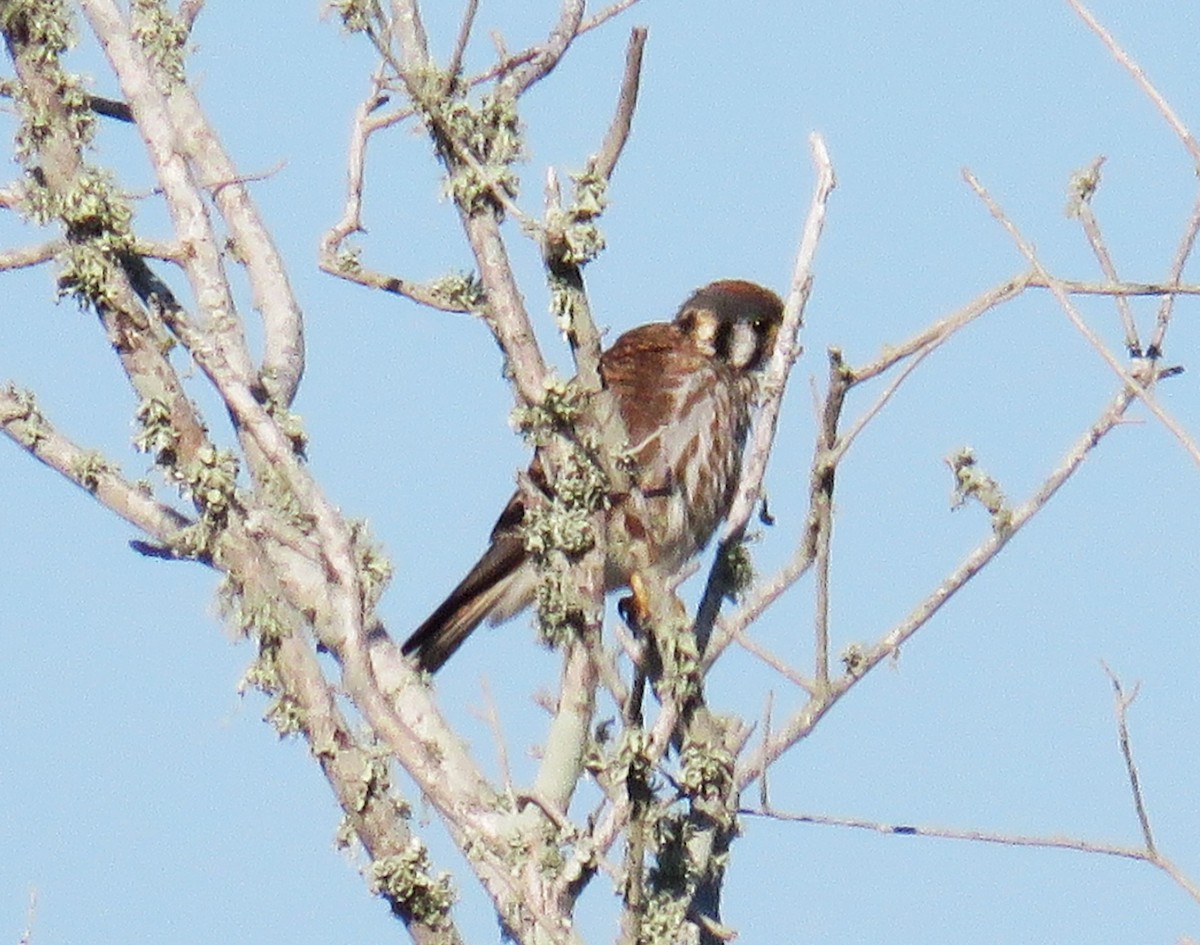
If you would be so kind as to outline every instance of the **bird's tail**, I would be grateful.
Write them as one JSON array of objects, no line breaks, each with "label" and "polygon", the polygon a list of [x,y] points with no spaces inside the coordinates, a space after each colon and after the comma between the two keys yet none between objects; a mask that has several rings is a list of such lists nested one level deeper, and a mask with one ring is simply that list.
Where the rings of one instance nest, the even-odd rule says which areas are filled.
[{"label": "bird's tail", "polygon": [[420,668],[431,673],[439,669],[462,644],[474,629],[487,618],[494,624],[513,616],[532,601],[536,577],[527,561],[523,542],[515,537],[506,536],[493,539],[493,543],[464,579],[402,645],[404,655],[414,655]]}]

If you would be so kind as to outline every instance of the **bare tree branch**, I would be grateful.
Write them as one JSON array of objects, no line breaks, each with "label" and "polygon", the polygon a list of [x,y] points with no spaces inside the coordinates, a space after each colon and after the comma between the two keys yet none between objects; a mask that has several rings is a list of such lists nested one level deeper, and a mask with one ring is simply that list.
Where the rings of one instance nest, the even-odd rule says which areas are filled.
[{"label": "bare tree branch", "polygon": [[1148,849],[1074,838],[998,833],[977,830],[903,824],[891,824],[860,819],[810,814],[795,814],[763,809],[744,809],[738,813],[748,816],[763,817],[779,821],[832,826],[866,830],[887,835],[912,836],[957,840],[1017,847],[1070,850],[1083,853],[1115,857],[1148,863],[1163,871],[1196,902],[1200,903],[1200,889],[1173,863]]},{"label": "bare tree branch", "polygon": [[[1039,277],[1046,280],[1059,303],[1071,322],[1115,373],[1175,437],[1196,463],[1200,466],[1200,448],[1183,427],[1161,407],[1147,386],[1127,370],[1107,348],[1082,317],[1065,291],[1042,266],[1032,247],[986,190],[968,169],[963,169],[964,178],[989,209],[995,219],[1003,226]],[[1153,384],[1158,377],[1152,372],[1145,376],[1149,384]]]},{"label": "bare tree branch", "polygon": [[[134,292],[125,273],[111,263],[103,267],[102,293],[105,301],[97,310],[108,336],[120,358],[124,370],[140,400],[143,412],[152,412],[169,420],[169,431],[154,447],[184,465],[193,461],[198,450],[207,442],[206,432],[164,351],[162,328],[154,323]],[[57,84],[45,74],[46,54],[30,35],[9,30],[4,38],[23,90],[22,107],[33,110],[49,130],[35,159],[34,177],[52,194],[71,193],[94,174],[82,158],[83,142],[71,133],[76,124]],[[94,255],[85,235],[72,230],[70,220],[62,220],[69,248],[80,257],[75,264],[84,266]],[[18,203],[22,200],[23,185],[13,193]]]},{"label": "bare tree branch", "polygon": [[[886,823],[857,818],[835,817],[826,815],[783,813],[769,806],[764,786],[760,808],[742,809],[738,813],[781,821],[862,829],[884,834],[961,840],[1010,846],[1071,850],[1091,854],[1110,856],[1145,862],[1161,870],[1196,902],[1200,905],[1200,887],[1159,852],[1154,842],[1149,817],[1144,803],[1137,769],[1133,759],[1126,714],[1137,693],[1137,687],[1127,695],[1119,680],[1107,665],[1101,664],[1113,687],[1119,744],[1129,779],[1132,796],[1145,846],[1135,847],[1061,836],[1049,837],[941,827]],[[766,768],[759,774],[765,782]]]},{"label": "bare tree branch", "polygon": [[610,179],[630,134],[633,115],[636,109],[639,91],[643,54],[648,32],[645,27],[636,27],[631,31],[627,50],[625,67],[616,111],[600,149],[593,160],[594,171],[606,181]]},{"label": "bare tree branch", "polygon": [[[1120,282],[1116,269],[1100,231],[1099,224],[1091,208],[1091,199],[1100,183],[1100,169],[1105,159],[1101,155],[1085,170],[1073,175],[1068,210],[1078,218],[1103,273],[1110,282]],[[1131,356],[1141,356],[1141,346],[1128,297],[1117,294],[1114,298],[1125,334],[1125,346]]]},{"label": "bare tree branch", "polygon": [[[191,88],[184,83],[171,83],[164,92],[165,105],[171,117],[171,124],[200,185],[209,188],[217,207],[228,226],[238,259],[243,263],[251,290],[253,307],[262,315],[264,329],[263,356],[258,378],[269,398],[281,407],[290,406],[303,373],[305,360],[302,313],[287,276],[284,262],[245,185],[247,178],[239,175],[233,162],[207,121]],[[120,77],[122,68],[114,61],[114,67]]]},{"label": "bare tree branch", "polygon": [[1149,818],[1142,793],[1138,771],[1133,758],[1127,720],[1128,710],[1138,693],[1140,687],[1136,686],[1127,696],[1117,676],[1103,661],[1102,666],[1112,685],[1114,693],[1114,707],[1119,744],[1129,780],[1132,797],[1143,837],[1146,851],[1153,856],[1157,853]]},{"label": "bare tree branch", "polygon": [[[828,201],[836,184],[834,170],[823,138],[814,132],[809,142],[816,175],[813,196],[805,223],[775,348],[762,380],[762,400],[736,496],[719,537],[718,560],[742,541],[747,525],[759,498],[788,376],[802,349],[798,340],[814,278],[813,271],[816,252],[823,229]],[[729,591],[715,567],[710,573],[695,623],[700,653],[705,653],[723,599]]]},{"label": "bare tree branch", "polygon": [[1154,333],[1150,345],[1147,350],[1147,356],[1153,358],[1161,356],[1166,335],[1170,322],[1177,294],[1184,294],[1183,286],[1178,284],[1185,266],[1194,248],[1197,235],[1200,231],[1200,194],[1198,196],[1180,241],[1168,275],[1168,284],[1177,287],[1177,291],[1166,293],[1160,304]]},{"label": "bare tree branch", "polygon": [[1103,26],[1080,0],[1066,0],[1084,22],[1101,40],[1121,66],[1130,74],[1134,81],[1148,97],[1186,147],[1196,166],[1200,168],[1200,145],[1176,114],[1167,101],[1149,80],[1141,66],[1120,46],[1108,30]]},{"label": "bare tree branch", "polygon": [[0,253],[0,270],[9,270],[32,267],[51,260],[66,247],[65,241],[53,240],[39,245]]},{"label": "bare tree branch", "polygon": [[550,74],[579,34],[585,8],[585,0],[562,0],[562,6],[558,20],[547,40],[539,49],[530,63],[519,69],[513,75],[514,92],[519,96],[534,84]]},{"label": "bare tree branch", "polygon": [[463,16],[454,48],[446,71],[451,80],[457,80],[461,71],[463,58],[470,39],[472,29],[478,9],[478,0],[468,0]]},{"label": "bare tree branch", "polygon": [[89,493],[118,516],[164,544],[170,543],[179,530],[193,524],[193,520],[153,498],[148,492],[125,479],[114,465],[98,453],[79,446],[58,432],[41,413],[32,394],[9,385],[0,389],[0,430],[34,457]]},{"label": "bare tree branch", "polygon": [[[1172,281],[1164,283],[1139,283],[1135,282],[1095,283],[1075,280],[1059,279],[1055,281],[1069,294],[1116,296],[1153,296],[1200,295],[1200,285],[1196,284],[1176,283]],[[1025,285],[1030,287],[1049,289],[1051,284],[1037,275],[1032,273],[1026,277]],[[1172,266],[1172,271],[1176,272],[1176,267]],[[1178,266],[1180,272],[1183,266]]]},{"label": "bare tree branch", "polygon": [[191,248],[186,273],[197,301],[201,327],[218,347],[221,358],[229,363],[244,384],[251,385],[254,374],[239,320],[227,316],[236,310],[219,249],[221,245],[199,193],[199,185],[177,144],[177,129],[164,98],[152,80],[153,69],[112,0],[81,0],[80,6],[99,39],[122,86],[165,195],[179,239]]},{"label": "bare tree branch", "polygon": [[1096,421],[1074,444],[1061,462],[1027,501],[1012,510],[1006,527],[996,530],[964,559],[936,588],[876,643],[868,647],[857,646],[846,656],[846,673],[831,682],[825,693],[811,699],[791,717],[770,741],[738,761],[736,779],[742,789],[794,744],[806,736],[836,702],[879,663],[896,653],[903,644],[923,626],[1037,514],[1080,466],[1088,454],[1120,421],[1136,396],[1127,387],[1119,393]]}]

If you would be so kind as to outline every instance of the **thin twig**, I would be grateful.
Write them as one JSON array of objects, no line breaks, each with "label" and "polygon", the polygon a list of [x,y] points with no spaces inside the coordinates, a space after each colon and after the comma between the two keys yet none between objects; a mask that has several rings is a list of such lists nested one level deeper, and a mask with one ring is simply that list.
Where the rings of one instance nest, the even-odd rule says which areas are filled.
[{"label": "thin twig", "polygon": [[[1046,281],[1070,321],[1122,381],[1176,438],[1196,463],[1200,466],[1200,449],[1187,431],[1164,410],[1146,386],[1123,366],[1081,316],[1066,292],[1040,262],[1031,244],[1027,241],[1004,211],[968,168],[964,168],[963,177],[988,208],[993,216],[1009,234],[1021,253],[1039,276]],[[1150,374],[1151,383],[1156,375]]]},{"label": "thin twig", "polygon": [[718,617],[713,635],[704,655],[703,667],[706,672],[720,655],[735,640],[770,606],[803,576],[813,566],[812,549],[807,542],[801,541],[789,561],[771,577],[757,583],[753,589],[745,595],[740,607],[732,614],[726,617]]},{"label": "thin twig", "polygon": [[134,120],[132,111],[127,103],[121,101],[94,95],[88,95],[88,107],[98,115],[133,124]]},{"label": "thin twig", "polygon": [[16,182],[0,189],[0,208],[12,210],[17,210],[21,208],[26,194],[26,188],[23,182]]},{"label": "thin twig", "polygon": [[815,256],[823,230],[829,199],[836,184],[836,178],[824,139],[816,132],[809,137],[811,156],[816,173],[813,194],[803,230],[775,347],[761,382],[762,400],[736,495],[719,537],[718,560],[710,570],[694,626],[700,653],[705,654],[723,600],[726,594],[720,564],[725,554],[743,539],[747,525],[758,503],[767,462],[772,447],[786,383],[792,367],[801,352],[799,337],[813,283]]},{"label": "thin twig", "polygon": [[26,915],[26,922],[19,939],[19,945],[31,945],[34,925],[37,913],[37,891],[36,887],[30,887],[29,897]]},{"label": "thin twig", "polygon": [[1077,439],[1061,462],[1027,501],[1013,510],[1006,528],[996,530],[964,559],[943,581],[873,646],[861,649],[845,674],[831,681],[827,691],[812,699],[789,718],[781,730],[762,748],[739,760],[735,776],[739,787],[744,788],[767,766],[809,733],[834,704],[882,661],[892,656],[954,596],[962,587],[994,558],[1027,522],[1035,516],[1081,465],[1086,457],[1120,421],[1136,398],[1132,390],[1125,388],[1119,392],[1097,420]]},{"label": "thin twig", "polygon": [[867,830],[882,834],[959,840],[1015,846],[1074,850],[1080,852],[1101,854],[1143,861],[1148,859],[1145,849],[1067,837],[1026,835],[944,827],[886,823],[859,818],[781,812],[773,809],[741,809],[738,814],[759,817],[780,821]]},{"label": "thin twig", "polygon": [[526,805],[530,804],[540,809],[545,816],[561,832],[563,841],[576,837],[578,829],[566,816],[563,811],[550,801],[535,791],[516,792],[514,798],[518,805]]},{"label": "thin twig", "polygon": [[[770,738],[774,693],[774,689],[768,691],[764,706],[763,719],[763,741],[765,745]],[[765,767],[759,774],[759,793],[760,807],[764,812],[771,809],[769,798],[768,772]]]},{"label": "thin twig", "polygon": [[899,345],[889,346],[873,361],[853,370],[855,384],[860,384],[890,369],[904,359],[926,348],[937,346],[963,327],[997,306],[1018,296],[1033,283],[1030,273],[1016,276],[985,292],[948,316],[934,323]]},{"label": "thin twig", "polygon": [[1098,36],[1114,57],[1130,74],[1136,83],[1148,97],[1175,132],[1189,152],[1195,164],[1200,168],[1200,145],[1161,94],[1152,84],[1138,63],[1117,43],[1115,39],[1080,0],[1066,0],[1069,4],[1093,32]]},{"label": "thin twig", "polygon": [[477,13],[479,0],[468,0],[462,19],[454,48],[446,70],[451,81],[457,81],[462,67],[462,63]]},{"label": "thin twig", "polygon": [[515,800],[516,796],[512,779],[507,747],[496,704],[491,691],[490,684],[485,674],[480,681],[481,690],[484,700],[484,718],[491,730],[497,754],[497,760],[506,791],[511,799]]},{"label": "thin twig", "polygon": [[1200,231],[1200,195],[1198,195],[1183,235],[1177,248],[1167,280],[1175,289],[1162,299],[1157,315],[1155,331],[1147,352],[1148,356],[1154,358],[1161,356],[1167,331],[1173,311],[1176,295],[1184,293],[1179,283],[1184,268],[1194,248],[1197,236]]},{"label": "thin twig", "polygon": [[594,29],[638,3],[640,0],[620,0],[608,7],[599,11],[582,22],[577,33],[581,35]]},{"label": "thin twig", "polygon": [[343,241],[350,234],[363,231],[362,210],[367,142],[372,134],[384,125],[384,117],[374,113],[381,98],[384,81],[384,67],[381,63],[372,76],[368,93],[356,108],[347,151],[347,175],[346,198],[342,218],[330,228],[322,238],[321,247],[322,256],[334,257]]},{"label": "thin twig", "polygon": [[1101,664],[1112,685],[1114,692],[1114,707],[1119,743],[1130,784],[1131,792],[1147,852],[1157,856],[1157,851],[1152,832],[1149,816],[1145,805],[1138,772],[1133,756],[1127,721],[1128,709],[1138,694],[1140,686],[1136,685],[1127,696],[1118,678],[1103,660]]},{"label": "thin twig", "polygon": [[[885,389],[867,411],[857,419],[847,432],[840,436],[831,453],[832,462],[840,462],[866,426],[879,414],[901,385],[920,365],[929,356],[949,338],[951,334],[946,334],[939,337],[917,352]],[[854,386],[860,382],[857,372],[851,369]]]},{"label": "thin twig", "polygon": [[775,349],[763,377],[763,403],[756,420],[754,435],[735,501],[721,534],[722,543],[726,543],[736,535],[739,539],[757,504],[767,461],[773,441],[786,382],[792,366],[801,353],[799,334],[803,327],[806,307],[812,289],[816,253],[824,227],[828,202],[836,183],[835,173],[823,138],[815,132],[809,139],[812,159],[816,172],[813,197],[803,231]]},{"label": "thin twig", "polygon": [[[1126,282],[1108,283],[1101,283],[1078,280],[1056,279],[1056,283],[1067,293],[1073,295],[1130,296],[1155,296],[1200,295],[1200,284],[1167,282],[1159,283]],[[1052,287],[1050,282],[1035,274],[1030,274],[1025,282],[1026,287],[1048,289]],[[1176,272],[1176,267],[1172,266],[1172,271]]]},{"label": "thin twig", "polygon": [[579,35],[586,4],[583,0],[563,0],[559,18],[546,42],[540,47],[532,60],[514,74],[513,85],[517,96],[522,94],[535,83],[548,76],[555,68],[574,40]]},{"label": "thin twig", "polygon": [[14,270],[34,266],[51,260],[66,247],[65,241],[55,239],[39,245],[0,252],[0,271]]},{"label": "thin twig", "polygon": [[268,180],[281,172],[287,165],[287,159],[280,159],[272,166],[264,171],[260,171],[238,174],[213,180],[206,180],[199,185],[211,192],[215,197],[223,188]]},{"label": "thin twig", "polygon": [[819,691],[817,685],[803,676],[788,664],[746,633],[744,629],[740,627],[732,631],[732,636],[735,642],[795,685],[811,695]]},{"label": "thin twig", "polygon": [[1200,887],[1176,867],[1174,863],[1149,849],[1069,837],[1025,835],[941,827],[886,823],[857,818],[836,817],[823,815],[786,813],[768,809],[741,809],[739,815],[761,817],[779,821],[861,829],[893,836],[913,836],[966,841],[1016,847],[1071,850],[1077,852],[1115,857],[1148,863],[1163,871],[1196,902],[1200,903]]},{"label": "thin twig", "polygon": [[829,369],[829,382],[816,437],[810,482],[810,501],[805,542],[811,546],[815,573],[814,657],[816,685],[823,691],[829,686],[829,642],[830,566],[833,523],[835,476],[837,464],[835,454],[838,442],[838,428],[846,396],[852,384],[853,375],[844,362],[840,349],[832,348],[828,351]]},{"label": "thin twig", "polygon": [[593,159],[593,167],[596,173],[606,180],[610,179],[615,167],[628,139],[638,98],[643,54],[648,32],[645,27],[635,27],[631,32],[627,48],[625,67],[616,110],[600,149]]},{"label": "thin twig", "polygon": [[446,312],[470,312],[465,300],[455,299],[437,290],[437,283],[431,284],[406,279],[363,266],[356,253],[342,249],[345,240],[354,233],[365,232],[362,217],[367,145],[371,135],[391,124],[388,116],[375,113],[385,81],[384,66],[380,65],[372,77],[368,93],[357,107],[347,150],[346,171],[347,175],[346,196],[342,217],[326,231],[321,240],[318,264],[323,272],[359,285],[393,294],[427,307]]},{"label": "thin twig", "polygon": [[40,412],[31,393],[11,386],[0,387],[0,431],[37,459],[92,495],[102,504],[121,518],[140,529],[161,544],[169,544],[180,530],[192,524],[191,519],[167,505],[158,501],[121,475],[118,468],[104,459],[102,455],[79,446],[58,431]]},{"label": "thin twig", "polygon": [[[497,45],[498,62],[489,68],[462,80],[462,85],[469,89],[502,77],[535,59],[541,52],[543,47],[539,45],[531,46],[520,52],[511,54],[507,52],[497,34],[492,33]],[[595,29],[636,4],[640,0],[623,0],[598,12],[581,23],[576,33],[577,38]],[[387,127],[403,121],[417,113],[413,106],[406,106],[380,116],[380,127]],[[396,66],[392,57],[384,55],[384,61]]]},{"label": "thin twig", "polygon": [[[1116,283],[1120,281],[1114,263],[1104,240],[1090,201],[1100,181],[1100,169],[1105,160],[1103,156],[1095,159],[1086,170],[1074,176],[1073,180],[1082,182],[1070,205],[1070,210],[1078,219],[1103,273],[1110,282]],[[1128,297],[1117,294],[1114,299],[1124,331],[1126,349],[1131,356],[1141,356],[1141,346]]]},{"label": "thin twig", "polygon": [[[545,226],[542,230],[542,255],[550,278],[552,290],[562,294],[565,311],[562,315],[582,389],[595,393],[602,388],[599,370],[602,344],[585,291],[581,262],[576,261],[570,252],[565,230],[567,217],[562,208],[561,192],[556,173],[552,167],[547,170]],[[599,150],[589,163],[592,171],[607,184],[628,138],[637,101],[643,47],[646,39],[646,29],[635,29],[630,37],[624,74],[616,111]],[[612,453],[624,448],[626,437],[618,414],[610,403],[606,412],[610,418],[603,433]],[[628,491],[623,481],[627,478],[616,464],[610,464],[618,481],[612,484],[620,491]]]}]

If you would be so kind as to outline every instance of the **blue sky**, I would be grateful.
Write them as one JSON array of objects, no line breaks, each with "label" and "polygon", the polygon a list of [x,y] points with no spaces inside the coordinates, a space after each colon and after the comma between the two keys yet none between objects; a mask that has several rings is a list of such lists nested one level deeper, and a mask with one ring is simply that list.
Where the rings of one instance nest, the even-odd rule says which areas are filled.
[{"label": "blue sky", "polygon": [[[554,77],[529,95],[523,114],[530,141],[522,205],[537,210],[544,168],[578,169],[607,126],[630,25],[650,26],[640,106],[603,223],[610,249],[586,274],[598,320],[613,332],[666,316],[695,285],[740,276],[785,289],[812,183],[806,136],[824,134],[838,174],[803,343],[767,484],[777,522],[754,549],[763,573],[786,558],[802,527],[814,423],[809,377],[822,384],[829,344],[858,364],[1025,268],[1009,240],[959,178],[969,165],[1062,277],[1098,278],[1087,244],[1063,211],[1068,176],[1101,153],[1108,157],[1095,205],[1120,273],[1140,282],[1163,278],[1196,193],[1189,155],[1093,35],[1061,2],[745,4],[650,0],[579,43]],[[39,890],[34,942],[356,942],[403,935],[332,844],[339,812],[300,743],[278,743],[258,698],[235,691],[252,651],[230,642],[214,613],[212,573],[135,556],[131,529],[5,442],[0,444],[0,620],[5,642],[0,681],[0,923],[16,940],[32,886]],[[1135,409],[1040,516],[888,666],[863,683],[772,774],[772,802],[781,810],[1135,843],[1138,838],[1100,659],[1141,690],[1129,721],[1160,848],[1200,880],[1198,573],[1200,470],[1145,411]],[[309,368],[297,405],[309,429],[311,465],[346,514],[366,517],[397,568],[381,612],[398,637],[417,624],[476,558],[526,452],[506,423],[512,399],[482,322],[429,311],[322,276],[314,267],[319,236],[341,213],[346,133],[373,64],[365,43],[320,20],[316,5],[210,3],[198,23],[190,69],[215,125],[245,173],[281,168],[254,191],[285,255],[308,321]],[[1031,293],[975,323],[920,368],[855,446],[839,474],[833,572],[833,649],[875,638],[903,616],[989,531],[979,507],[950,512],[946,454],[968,443],[1013,499],[1025,499],[1110,399],[1117,381],[1046,294]],[[1200,935],[1200,908],[1149,866],[1064,852],[1020,850],[747,820],[728,879],[724,916],[746,942],[1172,942]],[[93,317],[54,303],[46,269],[3,275],[8,316],[0,320],[0,380],[33,388],[52,422],[141,477],[146,461],[129,449],[135,405]],[[400,129],[372,145],[363,251],[368,265],[423,279],[469,263],[424,139]],[[473,638],[437,681],[446,707],[487,759],[495,754],[478,712],[487,676],[520,772],[540,734],[529,691],[553,684],[556,666],[523,619]],[[1093,8],[1198,133],[1196,45],[1200,8],[1187,2],[1097,0]],[[797,699],[784,682],[743,653],[732,653],[711,677],[709,702],[757,720],[772,689],[777,719]],[[1197,306],[1179,302],[1166,357],[1190,369],[1160,389],[1161,403],[1192,432],[1200,432]],[[485,0],[469,64],[487,64],[493,28],[515,49],[545,33],[556,4]],[[765,645],[807,666],[813,605],[804,582],[755,628]],[[133,193],[153,187],[131,128],[105,127],[98,149]],[[471,941],[493,941],[496,927],[479,893],[464,883],[458,920]],[[513,230],[514,255],[532,312],[545,312],[537,252]],[[613,938],[613,898],[597,888],[580,913],[589,941]],[[1085,299],[1080,308],[1114,351],[1122,339],[1112,303]],[[459,10],[450,4],[427,24],[441,56],[450,49]],[[93,48],[76,57],[100,94],[117,94]],[[166,235],[160,207],[142,198],[137,216],[147,235]],[[539,321],[548,355],[566,372],[569,360],[546,315]],[[3,247],[37,241],[19,224],[0,218]],[[1134,301],[1142,325],[1152,322],[1155,302]],[[849,418],[872,403],[871,391],[851,398]],[[458,866],[443,844],[435,861]]]}]

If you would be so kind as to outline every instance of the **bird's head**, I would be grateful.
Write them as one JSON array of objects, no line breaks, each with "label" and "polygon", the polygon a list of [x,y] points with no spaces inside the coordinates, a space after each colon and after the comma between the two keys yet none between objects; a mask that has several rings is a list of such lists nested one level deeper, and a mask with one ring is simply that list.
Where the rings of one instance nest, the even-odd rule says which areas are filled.
[{"label": "bird's head", "polygon": [[704,355],[724,362],[739,372],[761,369],[772,352],[782,318],[783,302],[774,292],[752,282],[741,280],[720,280],[699,289],[682,304],[673,322]]}]

